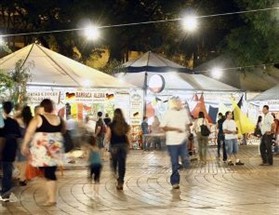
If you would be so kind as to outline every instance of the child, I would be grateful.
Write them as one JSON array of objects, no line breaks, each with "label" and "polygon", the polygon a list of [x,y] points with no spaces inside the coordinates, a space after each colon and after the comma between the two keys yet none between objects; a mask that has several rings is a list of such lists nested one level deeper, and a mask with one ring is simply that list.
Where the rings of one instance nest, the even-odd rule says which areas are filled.
[{"label": "child", "polygon": [[91,136],[87,137],[87,158],[89,166],[89,178],[91,183],[93,178],[95,183],[94,186],[94,190],[96,193],[94,194],[98,194],[98,186],[97,186],[100,182],[100,176],[102,168],[102,164],[101,159],[100,150],[97,145],[96,142],[96,140],[94,136],[90,135]]}]

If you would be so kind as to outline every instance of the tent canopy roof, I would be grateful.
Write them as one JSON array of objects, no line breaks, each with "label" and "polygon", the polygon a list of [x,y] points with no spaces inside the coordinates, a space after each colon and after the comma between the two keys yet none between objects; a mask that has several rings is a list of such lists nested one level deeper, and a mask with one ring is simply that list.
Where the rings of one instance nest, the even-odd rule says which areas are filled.
[{"label": "tent canopy roof", "polygon": [[70,87],[79,87],[114,88],[126,88],[135,87],[130,84],[126,83],[111,76],[102,72],[82,64],[37,44],[34,43],[19,50],[0,59],[0,69],[7,73],[15,69],[15,66],[18,61],[21,60],[21,68],[29,68],[31,80],[28,84],[30,86],[47,86]]},{"label": "tent canopy roof", "polygon": [[273,100],[279,100],[279,84],[277,84],[277,85],[271,88],[256,96],[252,99],[250,100],[255,101],[261,101],[266,100],[264,101]]},{"label": "tent canopy roof", "polygon": [[144,86],[149,83],[149,79],[155,74],[160,75],[165,79],[165,89],[170,90],[191,90],[214,91],[236,91],[239,89],[220,82],[212,78],[205,76],[201,74],[192,74],[190,70],[182,66],[160,56],[149,51],[139,58],[135,60],[127,62],[121,66],[126,69],[126,73],[118,73],[116,76],[120,79],[143,89],[147,86]]},{"label": "tent canopy roof", "polygon": [[165,58],[149,51],[148,51],[140,57],[134,60],[129,61],[123,64],[121,67],[126,68],[129,73],[136,72],[146,71],[163,72],[167,72],[171,70],[187,72],[190,72],[190,70],[184,67]]},{"label": "tent canopy roof", "polygon": [[218,80],[222,82],[235,87],[241,89],[245,91],[263,91],[268,89],[276,85],[279,81],[279,70],[274,67],[268,70],[264,70],[264,67],[256,67],[251,71],[240,71],[238,66],[234,63],[231,57],[224,55],[222,55],[201,65],[194,69],[194,70],[207,76],[214,78],[215,74],[212,73],[211,70],[216,67],[222,67],[224,73]]}]

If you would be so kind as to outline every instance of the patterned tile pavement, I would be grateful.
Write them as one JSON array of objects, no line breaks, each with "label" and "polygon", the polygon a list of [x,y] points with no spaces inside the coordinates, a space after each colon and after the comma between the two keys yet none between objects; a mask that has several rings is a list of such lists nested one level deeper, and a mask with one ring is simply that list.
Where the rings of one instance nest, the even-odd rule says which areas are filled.
[{"label": "patterned tile pavement", "polygon": [[166,151],[152,151],[144,152],[140,150],[134,150],[129,153],[125,185],[123,191],[117,191],[115,187],[115,178],[109,168],[109,162],[105,160],[101,180],[101,184],[97,187],[87,180],[87,171],[84,162],[80,160],[75,164],[66,166],[63,177],[58,171],[59,180],[58,187],[58,202],[56,206],[45,208],[40,206],[44,201],[43,179],[36,179],[32,181],[25,187],[17,187],[15,191],[14,202],[0,203],[0,214],[6,215],[45,214],[57,215],[72,214],[82,214],[135,215],[150,214],[154,215],[169,214],[203,214],[207,215],[226,214],[232,215],[236,214],[253,215],[279,214],[279,157],[274,157],[274,166],[258,166],[261,161],[258,152],[258,146],[252,145],[241,146],[239,156],[246,165],[230,167],[215,158],[216,152],[215,146],[209,149],[209,162],[204,166],[200,165],[197,161],[193,161],[190,169],[181,171],[181,185],[180,190],[172,190],[169,182],[170,170],[169,158]]}]

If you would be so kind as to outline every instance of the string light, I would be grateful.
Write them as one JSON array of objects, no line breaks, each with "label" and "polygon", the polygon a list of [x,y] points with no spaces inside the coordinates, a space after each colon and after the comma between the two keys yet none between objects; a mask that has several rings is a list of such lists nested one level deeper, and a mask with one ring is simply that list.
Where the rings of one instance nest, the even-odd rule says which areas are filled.
[{"label": "string light", "polygon": [[264,71],[267,67],[268,66],[274,66],[272,65],[277,64],[279,63],[279,59],[277,62],[271,63],[257,64],[253,65],[241,66],[236,67],[222,68],[214,68],[210,70],[202,70],[194,69],[194,72],[201,73],[201,74],[204,73],[210,72],[214,73],[215,72],[219,73],[223,71],[232,70],[241,70],[246,68],[263,67]]},{"label": "string light", "polygon": [[[79,31],[83,31],[87,29],[85,28],[74,28],[70,29],[64,29],[45,31],[41,31],[27,32],[10,34],[6,34],[0,35],[0,37],[5,38],[3,37],[22,36],[37,35],[46,34],[50,34],[68,32]],[[173,19],[157,20],[141,22],[126,23],[113,25],[107,25],[98,27],[98,29],[110,28],[125,27],[143,25],[156,24],[160,23],[173,22],[180,21],[184,18],[175,18]],[[206,15],[200,16],[196,16],[196,19],[208,18],[212,17],[225,16],[239,14],[252,13],[266,11],[274,10],[278,10],[279,8],[279,7],[270,7],[268,8],[257,9],[251,10],[245,10],[236,12],[232,12],[216,14]]]}]

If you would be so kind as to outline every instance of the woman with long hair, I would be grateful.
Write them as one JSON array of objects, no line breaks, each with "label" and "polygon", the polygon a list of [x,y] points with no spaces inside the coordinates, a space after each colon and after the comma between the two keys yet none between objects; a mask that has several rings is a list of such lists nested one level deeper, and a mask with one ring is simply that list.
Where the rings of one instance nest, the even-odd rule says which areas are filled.
[{"label": "woman with long hair", "polygon": [[124,116],[121,110],[122,109],[117,108],[114,112],[114,116],[112,121],[110,125],[109,125],[107,129],[105,138],[107,142],[110,142],[111,150],[112,164],[112,168],[114,172],[114,173],[118,173],[117,184],[116,188],[119,190],[123,190],[124,179],[126,170],[126,159],[129,147],[128,133],[130,129],[130,127],[125,120]]},{"label": "woman with long hair", "polygon": [[[63,147],[63,138],[62,134],[65,130],[64,126],[65,124],[60,117],[53,113],[54,111],[54,106],[51,100],[45,98],[40,104],[41,107],[43,107],[43,113],[35,116],[31,121],[28,127],[24,137],[21,150],[24,155],[32,157],[30,164],[35,167],[39,167],[44,172],[44,176],[46,180],[46,191],[48,199],[43,206],[53,206],[56,204],[57,182],[57,178],[55,173],[58,165],[62,164],[62,158],[64,150]],[[28,145],[30,142],[30,150]]]},{"label": "woman with long hair", "polygon": [[210,130],[209,124],[207,119],[206,119],[204,114],[203,112],[199,112],[198,118],[196,120],[194,124],[193,129],[196,133],[197,134],[198,148],[200,161],[202,165],[205,165],[207,161],[208,141],[208,136],[206,136],[202,135],[201,130],[201,125],[205,125]]}]

